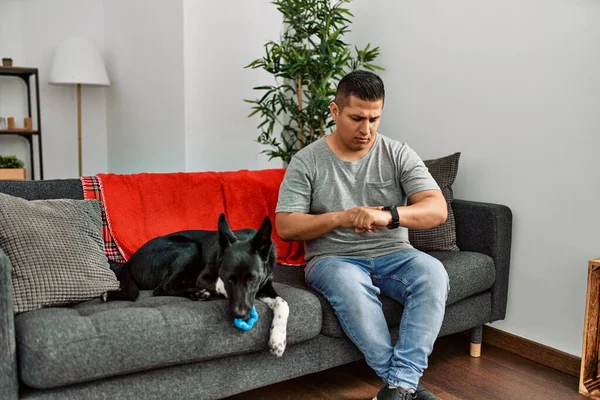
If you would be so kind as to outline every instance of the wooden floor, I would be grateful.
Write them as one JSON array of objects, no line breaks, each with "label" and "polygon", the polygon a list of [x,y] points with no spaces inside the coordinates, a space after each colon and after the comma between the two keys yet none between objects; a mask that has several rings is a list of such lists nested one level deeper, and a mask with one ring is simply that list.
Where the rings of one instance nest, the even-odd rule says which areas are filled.
[{"label": "wooden floor", "polygon": [[[548,400],[554,399],[567,400],[588,398],[578,394],[578,379],[574,377],[541,365],[495,347],[483,345],[481,358],[471,358],[468,353],[469,342],[467,336],[458,334],[438,339],[429,361],[429,366],[420,382],[443,400],[518,400],[525,399]],[[364,362],[360,361],[317,373],[261,388],[228,398],[229,400],[364,400],[373,398],[383,383]]]}]

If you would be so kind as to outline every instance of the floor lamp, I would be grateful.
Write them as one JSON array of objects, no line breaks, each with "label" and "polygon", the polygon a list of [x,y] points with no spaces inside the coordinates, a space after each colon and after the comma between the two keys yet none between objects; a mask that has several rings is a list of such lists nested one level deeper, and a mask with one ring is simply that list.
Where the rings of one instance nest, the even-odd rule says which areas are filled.
[{"label": "floor lamp", "polygon": [[52,60],[49,83],[59,85],[77,85],[77,111],[78,165],[79,176],[82,176],[82,134],[81,89],[81,85],[100,86],[109,86],[110,82],[108,78],[103,60],[97,48],[88,40],[81,38],[71,38],[62,43],[57,49]]}]

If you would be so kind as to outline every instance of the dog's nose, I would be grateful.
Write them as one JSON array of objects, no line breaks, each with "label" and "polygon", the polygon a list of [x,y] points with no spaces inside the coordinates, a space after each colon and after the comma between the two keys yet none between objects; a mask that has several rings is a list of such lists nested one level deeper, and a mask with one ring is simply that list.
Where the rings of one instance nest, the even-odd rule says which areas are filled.
[{"label": "dog's nose", "polygon": [[232,310],[232,312],[235,318],[247,319],[249,316],[249,309],[242,307],[234,307]]}]

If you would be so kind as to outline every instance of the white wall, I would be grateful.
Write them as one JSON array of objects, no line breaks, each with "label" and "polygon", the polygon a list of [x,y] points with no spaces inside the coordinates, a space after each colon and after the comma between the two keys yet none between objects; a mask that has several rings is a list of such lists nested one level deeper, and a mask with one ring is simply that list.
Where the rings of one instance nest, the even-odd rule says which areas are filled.
[{"label": "white wall", "polygon": [[107,69],[112,72],[112,82],[107,99],[108,115],[108,166],[110,171],[120,173],[185,171],[185,165],[183,46],[183,12],[181,0],[154,0],[150,3],[145,0],[104,0],[105,14],[105,37],[107,52]]},{"label": "white wall", "polygon": [[282,25],[281,15],[268,0],[252,1],[237,0],[233,2],[225,1],[200,2],[195,0],[184,0],[185,74],[185,104],[186,164],[187,170],[227,170],[273,168],[281,166],[277,161],[268,162],[268,157],[259,153],[266,148],[256,143],[258,118],[247,118],[252,106],[242,100],[256,98],[260,93],[251,89],[256,86],[273,84],[272,77],[260,70],[243,69],[248,63],[264,55],[264,44],[269,40],[278,40]]},{"label": "white wall", "polygon": [[[237,0],[235,7],[225,2],[214,2],[154,0],[150,3],[142,0],[99,0],[80,2],[73,0],[0,0],[0,54],[13,56],[16,64],[40,67],[45,178],[77,177],[76,105],[75,88],[68,86],[49,86],[47,82],[53,51],[68,36],[81,36],[93,41],[103,52],[111,84],[109,88],[83,87],[83,147],[84,175],[107,171],[122,173],[197,170],[216,170],[255,169],[281,166],[277,160],[271,162],[260,152],[266,148],[256,143],[258,118],[247,119],[251,106],[242,100],[258,95],[251,87],[271,83],[270,77],[262,71],[243,69],[249,62],[263,54],[263,44],[270,39],[277,40],[281,27],[281,15],[267,0],[249,2]],[[9,78],[0,78],[0,116],[14,115],[18,121],[23,121],[25,98],[19,82]],[[0,154],[15,154],[29,163],[28,148],[24,139],[2,137],[0,141]]]},{"label": "white wall", "polygon": [[600,143],[600,2],[589,0],[574,2],[560,0],[508,0],[489,2],[459,0],[451,2],[355,0],[351,5],[356,17],[350,40],[361,46],[369,42],[382,48],[381,63],[387,68],[381,75],[386,85],[387,96],[381,127],[382,133],[410,144],[424,158],[433,158],[457,151],[462,152],[458,178],[454,186],[456,197],[505,204],[511,207],[514,216],[512,258],[507,319],[492,326],[580,356],[585,299],[587,260],[600,256],[598,227],[600,223],[600,170],[598,162]]},{"label": "white wall", "polygon": [[112,73],[113,84],[108,92],[108,166],[110,171],[123,173],[148,172],[256,169],[272,166],[260,152],[263,148],[255,142],[257,120],[247,119],[251,107],[242,100],[254,95],[251,87],[270,82],[269,77],[259,71],[243,70],[245,64],[262,54],[262,47],[267,39],[277,39],[281,25],[280,15],[268,1],[238,2],[235,7],[225,2],[211,2],[154,0],[150,8],[143,0],[124,2],[114,0],[105,0],[105,39],[107,51],[107,67]]},{"label": "white wall", "polygon": [[[0,3],[0,57],[13,57],[15,65],[39,68],[43,150],[45,178],[76,177],[78,173],[76,106],[76,89],[70,86],[52,86],[47,83],[52,56],[56,47],[65,39],[72,36],[82,36],[92,41],[102,50],[104,46],[104,30],[102,0],[90,0],[83,2],[75,0],[35,0],[9,1],[5,0]],[[107,170],[106,125],[106,89],[82,87],[83,174],[93,174]],[[26,101],[24,85],[12,78],[3,77],[0,81],[0,116],[15,116],[18,127],[22,125],[23,117],[26,113]],[[0,155],[15,154],[29,165],[28,147],[24,139],[17,137],[0,137]]]}]

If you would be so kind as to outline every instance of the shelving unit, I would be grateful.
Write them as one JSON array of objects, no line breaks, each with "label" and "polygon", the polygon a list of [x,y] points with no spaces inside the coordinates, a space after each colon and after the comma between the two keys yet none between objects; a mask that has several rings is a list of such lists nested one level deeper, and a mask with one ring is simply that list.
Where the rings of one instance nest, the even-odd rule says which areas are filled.
[{"label": "shelving unit", "polygon": [[[32,122],[33,126],[37,126],[37,129],[30,129],[28,130],[21,128],[0,130],[0,136],[10,135],[23,137],[28,141],[29,145],[30,156],[31,178],[35,179],[36,174],[35,167],[34,148],[33,144],[35,139],[37,139],[37,153],[39,164],[39,171],[40,179],[44,179],[43,170],[42,142],[41,137],[42,131],[40,107],[39,82],[38,68],[20,67],[6,67],[0,66],[0,76],[11,76],[20,78],[25,82],[27,89],[27,96],[28,116],[32,118]],[[35,94],[36,110],[36,118],[33,120],[32,109],[32,90]]]},{"label": "shelving unit", "polygon": [[600,327],[600,259],[589,260],[588,265],[587,292],[584,325],[583,341],[579,387],[579,393],[592,398],[596,399],[600,398]]}]

